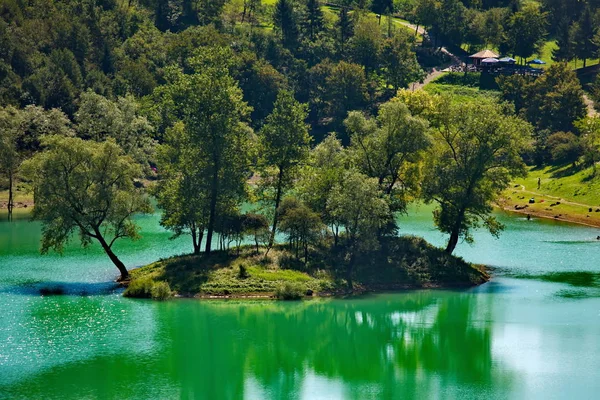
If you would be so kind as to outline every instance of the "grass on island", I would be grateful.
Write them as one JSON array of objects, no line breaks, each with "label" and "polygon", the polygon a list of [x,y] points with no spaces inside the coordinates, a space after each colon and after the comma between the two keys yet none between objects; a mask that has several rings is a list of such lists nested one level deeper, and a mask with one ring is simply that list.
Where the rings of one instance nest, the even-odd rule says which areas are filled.
[{"label": "grass on island", "polygon": [[[186,255],[159,261],[144,267],[131,271],[131,280],[124,296],[163,299],[174,295],[203,298],[218,297],[271,297],[283,299],[297,299],[309,295],[325,296],[345,293],[347,285],[342,261],[336,262],[336,256],[333,251],[312,251],[310,260],[306,265],[295,258],[283,244],[271,250],[265,259],[263,248],[258,255],[253,247],[245,246],[240,249],[239,256],[236,250],[214,252],[209,258],[202,255]],[[443,250],[432,246],[422,239],[414,237],[384,238],[380,249],[358,259],[355,269],[354,286],[356,291],[404,289],[408,288],[472,286],[487,281],[488,277],[483,268],[471,265],[460,258],[446,254]]]}]

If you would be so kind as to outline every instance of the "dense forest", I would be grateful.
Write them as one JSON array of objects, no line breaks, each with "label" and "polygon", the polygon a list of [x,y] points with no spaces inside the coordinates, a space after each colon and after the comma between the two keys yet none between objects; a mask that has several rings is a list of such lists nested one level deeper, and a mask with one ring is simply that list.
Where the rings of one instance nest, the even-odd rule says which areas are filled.
[{"label": "dense forest", "polygon": [[[594,167],[600,155],[600,122],[588,114],[581,82],[572,68],[579,59],[584,68],[600,56],[600,1],[540,0],[342,0],[326,2],[315,0],[0,0],[0,185],[9,191],[8,208],[13,211],[13,191],[31,189],[35,198],[34,218],[44,221],[42,251],[60,250],[76,232],[84,245],[97,240],[126,280],[128,271],[111,248],[117,239],[139,235],[132,215],[151,211],[150,193],[163,211],[161,224],[178,236],[189,235],[194,253],[212,252],[217,235],[220,249],[246,237],[270,250],[278,232],[286,236],[294,257],[308,264],[312,250],[328,245],[345,266],[350,287],[356,259],[372,251],[399,231],[394,216],[418,198],[438,205],[433,217],[438,228],[449,236],[446,252],[452,253],[460,239],[471,240],[471,228],[483,226],[496,236],[502,227],[491,214],[493,202],[515,176],[525,175],[525,164],[578,163]],[[467,101],[449,95],[410,90],[433,69],[476,50],[491,48],[524,62],[541,52],[550,39],[555,42],[550,56],[554,62],[540,78],[516,75],[494,80],[497,95]],[[583,85],[592,99],[600,100],[600,82],[596,77]],[[258,211],[242,213],[242,204],[260,204]]]}]

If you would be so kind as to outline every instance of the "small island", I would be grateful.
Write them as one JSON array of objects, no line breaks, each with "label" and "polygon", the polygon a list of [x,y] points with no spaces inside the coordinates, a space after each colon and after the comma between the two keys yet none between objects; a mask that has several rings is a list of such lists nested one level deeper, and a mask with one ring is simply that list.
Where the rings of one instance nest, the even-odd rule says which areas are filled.
[{"label": "small island", "polygon": [[[285,245],[274,247],[265,257],[266,248],[261,248],[258,254],[255,247],[245,246],[238,250],[214,252],[210,257],[199,255],[184,255],[163,260],[130,271],[130,281],[124,295],[130,297],[150,298],[162,300],[173,296],[189,298],[271,298],[290,300],[314,296],[329,296],[346,295],[350,293],[343,262],[336,262],[333,253],[313,252],[309,263],[296,259]],[[485,267],[468,263],[461,258],[449,254],[418,237],[405,236],[385,239],[379,251],[356,261],[353,293],[421,288],[454,287],[466,287],[480,284],[490,280]]]}]

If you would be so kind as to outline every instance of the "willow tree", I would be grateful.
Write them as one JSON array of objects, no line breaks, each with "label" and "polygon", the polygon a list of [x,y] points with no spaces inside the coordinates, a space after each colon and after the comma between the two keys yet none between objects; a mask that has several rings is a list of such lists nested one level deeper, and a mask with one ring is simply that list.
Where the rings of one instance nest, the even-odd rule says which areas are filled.
[{"label": "willow tree", "polygon": [[499,105],[490,100],[481,100],[477,102],[457,103],[447,99],[438,102],[438,120],[432,132],[434,144],[425,168],[425,177],[422,184],[424,197],[427,202],[436,202],[439,206],[434,212],[434,221],[439,230],[450,235],[446,249],[446,253],[452,253],[461,237],[468,242],[472,242],[471,229],[483,224],[493,236],[498,236],[503,227],[492,214],[492,205],[514,176],[523,176],[526,172],[521,153],[528,148],[532,130],[531,126],[521,119],[507,112]]},{"label": "willow tree", "polygon": [[[195,57],[191,58],[189,62],[191,74],[180,70],[170,70],[168,78],[168,84],[156,90],[158,97],[162,99],[164,112],[170,114],[170,120],[178,120],[182,123],[181,140],[184,146],[175,146],[187,152],[181,165],[188,170],[170,177],[174,179],[183,179],[187,173],[194,180],[193,187],[178,192],[179,198],[174,204],[180,203],[182,207],[186,207],[186,201],[196,205],[198,198],[206,199],[204,205],[198,209],[203,215],[193,213],[190,218],[206,221],[206,239],[205,252],[210,255],[213,235],[219,218],[232,208],[239,206],[246,196],[246,181],[249,175],[250,148],[252,132],[246,122],[250,109],[243,99],[242,91],[228,72],[232,57],[231,51],[224,48],[205,48]],[[176,212],[175,208],[167,211]]]},{"label": "willow tree", "polygon": [[266,118],[266,123],[260,132],[262,161],[261,176],[262,180],[261,185],[265,191],[267,201],[272,201],[274,207],[272,229],[269,247],[273,246],[278,220],[278,211],[283,195],[291,186],[298,171],[298,167],[308,159],[311,138],[308,131],[308,126],[305,122],[307,115],[307,106],[296,101],[290,91],[280,91],[272,113]]},{"label": "willow tree", "polygon": [[121,238],[138,239],[138,228],[132,219],[136,213],[151,213],[151,207],[147,198],[134,185],[134,179],[140,177],[141,169],[130,157],[125,155],[113,139],[100,143],[73,138],[52,136],[42,140],[47,150],[26,161],[23,167],[24,173],[32,182],[35,202],[32,217],[43,224],[41,250],[43,254],[52,249],[62,253],[65,244],[77,233],[84,248],[96,240],[121,274],[120,279],[127,280],[129,275],[125,266],[112,249],[115,242]]}]

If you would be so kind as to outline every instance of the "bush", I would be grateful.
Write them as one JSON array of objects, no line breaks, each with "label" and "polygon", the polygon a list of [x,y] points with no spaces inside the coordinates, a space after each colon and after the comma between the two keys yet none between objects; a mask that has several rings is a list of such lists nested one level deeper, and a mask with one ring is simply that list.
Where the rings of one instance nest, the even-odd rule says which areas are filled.
[{"label": "bush", "polygon": [[159,281],[154,283],[151,288],[151,298],[155,300],[166,300],[170,298],[172,294],[170,287],[168,283],[163,281]]},{"label": "bush", "polygon": [[568,132],[558,132],[549,136],[547,140],[547,146],[551,155],[553,162],[559,164],[576,162],[582,154],[583,150],[579,138],[572,133]]},{"label": "bush", "polygon": [[304,285],[297,283],[286,282],[278,287],[275,292],[275,296],[279,299],[286,300],[298,300],[303,298],[306,291],[306,287]]},{"label": "bush", "polygon": [[170,298],[172,294],[169,284],[163,281],[155,282],[150,277],[144,277],[132,281],[123,294],[125,297],[140,298],[151,298],[157,300],[164,300]]},{"label": "bush", "polygon": [[242,264],[239,265],[238,279],[245,279],[249,277],[249,273],[248,273],[246,265],[242,263]]}]

